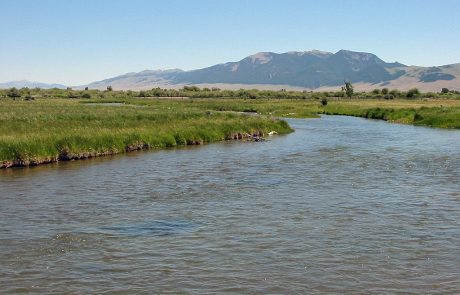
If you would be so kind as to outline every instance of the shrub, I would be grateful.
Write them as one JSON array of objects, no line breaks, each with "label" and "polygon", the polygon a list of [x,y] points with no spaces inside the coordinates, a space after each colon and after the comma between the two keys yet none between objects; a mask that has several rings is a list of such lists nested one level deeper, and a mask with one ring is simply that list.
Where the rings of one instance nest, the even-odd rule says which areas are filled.
[{"label": "shrub", "polygon": [[14,87],[12,88],[10,88],[7,93],[7,96],[13,98],[21,97],[21,95],[18,89]]},{"label": "shrub", "polygon": [[420,94],[419,90],[417,88],[413,88],[409,90],[406,95],[407,98],[415,98],[419,96]]},{"label": "shrub", "polygon": [[401,94],[399,90],[395,89],[392,90],[388,93],[392,95],[395,97],[399,97]]},{"label": "shrub", "polygon": [[67,95],[68,98],[78,98],[78,97],[73,91],[69,91]]},{"label": "shrub", "polygon": [[328,102],[327,98],[322,98],[321,101],[320,100],[322,106],[326,106],[328,103]]}]

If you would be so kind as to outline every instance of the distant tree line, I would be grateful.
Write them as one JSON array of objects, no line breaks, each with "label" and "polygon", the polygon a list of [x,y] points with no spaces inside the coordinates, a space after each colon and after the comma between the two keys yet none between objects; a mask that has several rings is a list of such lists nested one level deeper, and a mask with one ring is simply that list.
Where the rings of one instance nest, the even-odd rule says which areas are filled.
[{"label": "distant tree line", "polygon": [[442,88],[440,92],[429,92],[423,93],[416,88],[405,91],[385,88],[377,89],[367,92],[356,92],[351,84],[346,82],[344,87],[339,91],[325,91],[321,92],[305,91],[289,91],[285,89],[275,90],[242,89],[236,90],[225,90],[217,88],[200,88],[196,86],[185,86],[180,89],[164,89],[159,87],[146,90],[136,91],[129,90],[125,91],[119,90],[115,90],[109,85],[106,90],[87,89],[79,90],[70,88],[64,89],[55,88],[51,89],[29,88],[19,88],[0,89],[0,98],[5,98],[31,100],[39,98],[100,99],[120,99],[133,97],[144,98],[159,98],[163,97],[168,98],[178,97],[191,98],[229,98],[252,99],[313,99],[320,100],[324,98],[342,98],[357,99],[361,98],[374,99],[399,99],[403,98],[407,99],[430,98],[455,98],[460,99],[460,92]]}]

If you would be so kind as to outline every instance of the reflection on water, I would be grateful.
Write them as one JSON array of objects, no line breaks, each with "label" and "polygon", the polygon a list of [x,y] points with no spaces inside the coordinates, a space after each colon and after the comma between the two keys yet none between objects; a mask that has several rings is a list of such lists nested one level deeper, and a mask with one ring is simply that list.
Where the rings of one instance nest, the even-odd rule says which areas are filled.
[{"label": "reflection on water", "polygon": [[460,132],[416,127],[347,117],[324,117],[312,120],[289,120],[297,132],[261,143],[229,142],[197,147],[151,152],[140,152],[122,156],[48,165],[39,168],[0,170],[0,293],[163,293],[197,293],[224,292],[240,294],[369,293],[460,293]]}]

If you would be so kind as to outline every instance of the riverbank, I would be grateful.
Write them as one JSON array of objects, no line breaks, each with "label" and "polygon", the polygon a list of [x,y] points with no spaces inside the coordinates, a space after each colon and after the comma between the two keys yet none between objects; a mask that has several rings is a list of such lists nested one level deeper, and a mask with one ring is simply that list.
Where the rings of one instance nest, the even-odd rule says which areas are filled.
[{"label": "riverbank", "polygon": [[439,128],[443,128],[460,129],[460,100],[397,100],[393,101],[381,100],[357,100],[345,100],[333,101],[326,106],[322,107],[320,113],[331,115],[343,115],[367,118],[372,119],[379,119],[391,122]]},{"label": "riverbank", "polygon": [[[111,155],[146,149],[156,149],[180,146],[202,144],[225,140],[238,140],[262,137],[273,130],[282,135],[294,131],[285,121],[276,118],[282,117],[299,118],[315,118],[318,114],[345,115],[384,120],[394,122],[443,128],[460,128],[460,100],[452,99],[407,99],[395,100],[373,99],[329,99],[325,105],[316,99],[232,99],[228,98],[176,99],[127,98],[115,99],[63,99],[51,98],[31,100],[16,100],[4,99],[0,100],[0,168],[30,166],[61,161],[66,161]],[[259,114],[254,117],[247,114]]]},{"label": "riverbank", "polygon": [[[139,100],[132,104],[120,105],[87,105],[85,101],[64,99],[44,99],[32,101],[0,101],[0,168],[31,166],[48,163],[111,155],[144,149],[156,149],[189,145],[197,145],[225,140],[241,140],[259,138],[274,130],[279,134],[285,134],[293,131],[285,121],[268,116],[254,116],[209,110],[197,107],[192,103],[143,101]],[[132,105],[143,106],[134,108]]]}]

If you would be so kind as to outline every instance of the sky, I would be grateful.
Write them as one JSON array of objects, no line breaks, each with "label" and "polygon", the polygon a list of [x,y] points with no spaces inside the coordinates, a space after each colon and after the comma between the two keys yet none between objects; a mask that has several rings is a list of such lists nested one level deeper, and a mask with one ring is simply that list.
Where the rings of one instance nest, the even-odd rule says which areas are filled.
[{"label": "sky", "polygon": [[249,55],[263,51],[277,52],[319,50],[333,52],[343,49],[373,53],[388,62],[398,61],[408,65],[428,66],[460,63],[460,0],[234,0],[157,0],[0,0],[0,82],[26,80],[69,85],[81,85],[126,73],[152,69],[180,68],[186,70],[201,68],[220,63],[240,60]]}]

